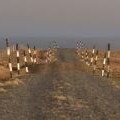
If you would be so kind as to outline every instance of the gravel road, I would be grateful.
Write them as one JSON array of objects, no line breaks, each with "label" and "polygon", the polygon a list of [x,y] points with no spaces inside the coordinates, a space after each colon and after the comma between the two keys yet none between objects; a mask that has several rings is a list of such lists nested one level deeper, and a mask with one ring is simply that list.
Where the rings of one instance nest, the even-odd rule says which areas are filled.
[{"label": "gravel road", "polygon": [[10,86],[5,88],[7,92],[0,93],[0,120],[120,120],[120,90],[110,85],[107,79],[104,79],[98,76],[93,76],[83,71],[84,66],[82,65],[80,61],[76,59],[74,52],[68,49],[64,50],[60,50],[58,56],[58,62],[46,65],[36,65],[31,68],[31,74],[17,77],[24,83],[18,86]]}]

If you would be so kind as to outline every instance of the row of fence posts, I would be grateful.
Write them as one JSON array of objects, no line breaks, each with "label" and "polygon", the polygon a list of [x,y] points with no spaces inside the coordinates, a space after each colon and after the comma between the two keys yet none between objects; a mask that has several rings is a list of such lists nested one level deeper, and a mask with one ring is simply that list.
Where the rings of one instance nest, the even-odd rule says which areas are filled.
[{"label": "row of fence posts", "polygon": [[[92,54],[91,52],[91,56],[89,59],[90,54],[88,49],[87,49],[85,45],[82,41],[78,41],[80,42],[77,42],[77,55],[82,57],[80,58],[89,66],[93,66],[93,73],[94,75],[97,69],[97,67],[98,55],[99,51],[97,50],[96,49],[95,44],[93,47]],[[108,47],[107,51],[104,56],[103,62],[102,73],[101,72],[102,77],[105,76],[105,67],[107,64],[107,77],[110,77],[110,46],[111,48],[110,43],[108,43]],[[11,52],[10,45],[8,39],[6,39],[6,43],[7,51],[8,60],[9,64],[8,64],[10,72],[10,76],[12,77],[13,67],[12,68],[11,56]],[[33,54],[32,56],[32,51],[28,43],[27,44],[28,52],[30,57],[31,63],[32,63],[36,64],[37,62],[37,56],[36,58],[37,53],[36,51],[36,47],[34,46],[33,50]],[[49,48],[47,53],[48,57],[48,60],[46,61],[50,62],[50,61],[49,57],[50,59],[51,54],[53,54],[55,49],[58,48],[56,41],[52,41],[50,44],[50,48]],[[17,67],[17,71],[19,75],[20,73],[20,56],[19,47],[17,43],[16,46],[16,51]],[[29,72],[28,67],[28,63],[26,55],[26,51],[24,49],[23,55],[24,53],[24,61],[26,73],[28,73]]]},{"label": "row of fence posts", "polygon": [[17,62],[17,69],[19,75],[20,73],[20,54],[18,46],[18,44],[16,44],[16,50]]},{"label": "row of fence posts", "polygon": [[97,50],[96,49],[95,57],[93,70],[93,73],[94,75],[97,69],[97,67],[98,55],[99,51]]},{"label": "row of fence posts", "polygon": [[[12,62],[11,57],[12,59],[11,53],[12,49],[11,51],[9,40],[7,38],[6,41],[6,47],[7,51],[8,63],[10,74],[11,79],[13,75],[13,69]],[[37,53],[35,45],[33,49],[33,54],[32,56],[32,52],[31,48],[30,48],[28,43],[27,42],[28,51],[30,58],[30,60],[32,64],[36,64],[37,62]],[[15,47],[16,53],[17,68],[17,72],[19,76],[20,73],[21,66],[20,63],[20,52],[18,42]],[[23,54],[24,64],[26,73],[28,73],[29,72],[28,65],[27,55],[25,50],[24,49]]]},{"label": "row of fence posts", "polygon": [[[13,71],[12,60],[11,61],[12,55],[11,57],[12,52],[9,41],[10,40],[6,39],[6,47],[7,51],[8,63],[10,74],[11,79],[13,75]],[[58,47],[58,45],[56,41],[52,41],[50,44],[50,46],[47,51],[47,63],[51,62],[50,58],[52,55],[53,53],[54,55]],[[33,52],[28,43],[27,42],[27,46],[29,57],[30,57],[30,61],[32,64],[36,64],[37,62],[37,51],[35,46],[34,45]],[[18,76],[20,73],[21,66],[20,63],[20,58],[21,60],[20,56],[20,52],[18,43],[14,46],[13,44],[14,48],[14,52],[16,52],[17,69]],[[30,72],[29,71],[28,65],[27,54],[26,50],[24,50],[23,53],[23,57],[25,69],[26,73]]]},{"label": "row of fence posts", "polygon": [[10,45],[8,39],[6,39],[6,43],[7,51],[8,60],[8,64],[10,72],[10,76],[12,79],[12,73],[13,69],[12,69],[11,56]]},{"label": "row of fence posts", "polygon": [[50,63],[51,62],[51,58],[50,60],[51,56],[55,56],[58,46],[57,42],[55,41],[51,41],[49,45],[49,47],[47,53],[47,61],[45,62]]},{"label": "row of fence posts", "polygon": [[37,53],[35,45],[33,49],[34,50],[33,52],[33,56],[32,57],[32,52],[28,43],[27,42],[28,51],[30,58],[31,62],[35,64],[37,61],[37,55],[36,57]]},{"label": "row of fence posts", "polygon": [[29,72],[28,67],[28,65],[27,61],[26,52],[24,50],[24,56],[25,68],[27,74]]},{"label": "row of fence posts", "polygon": [[[97,69],[97,64],[99,51],[97,50],[96,49],[95,45],[94,45],[91,53],[89,52],[89,48],[88,50],[85,45],[82,41],[78,41],[80,42],[77,42],[77,46],[76,50],[77,54],[81,59],[83,61],[87,64],[85,65],[92,66],[93,66],[93,74],[95,74]],[[101,76],[104,77],[105,75],[105,71],[107,74],[108,79],[110,76],[110,58],[111,50],[110,52],[111,46],[109,42],[108,45],[107,52],[105,52],[103,60],[103,64],[101,72]],[[105,70],[105,68],[107,65],[107,70]]]}]

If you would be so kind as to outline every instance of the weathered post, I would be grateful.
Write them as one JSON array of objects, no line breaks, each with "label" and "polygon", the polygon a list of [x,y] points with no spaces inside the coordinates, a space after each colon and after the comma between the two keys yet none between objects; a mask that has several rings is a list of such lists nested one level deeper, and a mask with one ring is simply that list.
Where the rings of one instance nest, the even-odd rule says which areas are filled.
[{"label": "weathered post", "polygon": [[37,54],[36,47],[34,45],[34,48],[33,59],[34,64],[36,64],[37,60],[36,56]]},{"label": "weathered post", "polygon": [[6,44],[7,50],[8,62],[9,69],[10,73],[10,77],[12,78],[12,73],[13,69],[12,69],[11,56],[10,48],[8,39],[6,39]]},{"label": "weathered post", "polygon": [[95,74],[97,65],[98,55],[99,51],[97,49],[96,54],[94,62],[93,74]]},{"label": "weathered post", "polygon": [[33,59],[31,50],[28,43],[27,44],[28,50],[31,62],[33,63]]},{"label": "weathered post", "polygon": [[85,61],[86,65],[90,64],[88,62],[88,51],[89,50],[85,49]]},{"label": "weathered post", "polygon": [[93,65],[94,60],[95,48],[95,44],[93,47],[91,60],[90,63],[90,65]]},{"label": "weathered post", "polygon": [[78,56],[80,56],[80,52],[81,44],[80,45],[81,42],[82,41],[78,42],[77,43],[76,52]]},{"label": "weathered post", "polygon": [[103,78],[105,74],[105,70],[106,60],[106,53],[105,52],[103,63],[102,72],[102,76]]},{"label": "weathered post", "polygon": [[108,47],[107,56],[107,76],[109,79],[110,73],[110,52],[111,54],[110,50],[110,46],[111,48],[110,43],[108,43]]},{"label": "weathered post", "polygon": [[82,49],[81,54],[81,59],[84,60],[85,54],[85,45],[82,41],[80,44],[80,45]]},{"label": "weathered post", "polygon": [[19,75],[20,73],[20,54],[18,44],[16,44],[16,49],[17,61],[17,69]]},{"label": "weathered post", "polygon": [[82,61],[84,58],[84,51],[82,49],[81,56]]},{"label": "weathered post", "polygon": [[28,67],[27,59],[25,50],[24,53],[24,60],[26,73],[28,73],[29,72]]},{"label": "weathered post", "polygon": [[79,43],[77,42],[76,52],[79,57]]}]

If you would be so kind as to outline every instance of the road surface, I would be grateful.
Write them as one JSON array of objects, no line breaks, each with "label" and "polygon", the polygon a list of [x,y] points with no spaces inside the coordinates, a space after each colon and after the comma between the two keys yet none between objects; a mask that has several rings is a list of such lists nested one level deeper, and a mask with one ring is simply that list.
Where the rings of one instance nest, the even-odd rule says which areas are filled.
[{"label": "road surface", "polygon": [[58,62],[47,65],[36,65],[31,68],[31,74],[19,77],[19,78],[24,84],[17,86],[12,86],[6,87],[7,92],[3,93],[0,93],[0,120],[120,120],[120,90],[110,85],[108,81],[98,76],[93,76],[89,74],[84,71],[84,67],[80,61],[75,57],[75,52],[68,49],[64,50],[60,50],[58,56]]}]

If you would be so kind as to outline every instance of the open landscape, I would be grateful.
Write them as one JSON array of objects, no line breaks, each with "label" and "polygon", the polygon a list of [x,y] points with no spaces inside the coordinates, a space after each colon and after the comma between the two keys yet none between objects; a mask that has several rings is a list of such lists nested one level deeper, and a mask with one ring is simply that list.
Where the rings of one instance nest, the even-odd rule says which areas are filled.
[{"label": "open landscape", "polygon": [[120,120],[120,0],[0,0],[0,120]]},{"label": "open landscape", "polygon": [[[7,56],[6,50],[3,50],[1,57],[0,70],[0,120],[60,120],[119,120],[120,116],[120,66],[119,68],[120,62],[120,51],[111,51],[111,63],[110,65],[111,69],[110,76],[108,79],[106,76],[102,77],[101,74],[102,66],[102,62],[104,58],[104,51],[100,51],[98,57],[97,68],[97,72],[93,75],[92,71],[93,67],[91,66],[87,66],[83,60],[76,54],[76,48],[72,49],[68,48],[52,48],[44,50],[37,49],[37,63],[34,64],[30,62],[30,57],[28,52],[27,54],[29,73],[26,73],[25,70],[24,60],[22,55],[23,51],[21,48],[20,57],[21,70],[19,76],[17,73],[16,50],[11,52],[13,67],[13,76],[11,79],[8,65]],[[48,59],[47,53],[51,50],[49,53],[52,57]],[[33,54],[33,50],[31,49],[31,50]],[[93,50],[88,50],[91,52]],[[27,48],[25,50],[28,51]]]}]

